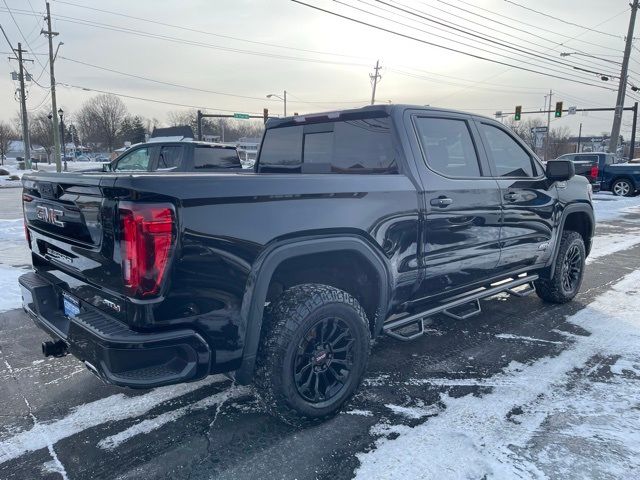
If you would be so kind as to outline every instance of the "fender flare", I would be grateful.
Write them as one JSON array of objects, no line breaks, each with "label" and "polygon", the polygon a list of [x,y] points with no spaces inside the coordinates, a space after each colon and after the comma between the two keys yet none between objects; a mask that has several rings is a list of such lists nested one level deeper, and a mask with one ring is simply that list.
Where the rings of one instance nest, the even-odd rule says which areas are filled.
[{"label": "fender flare", "polygon": [[548,276],[551,277],[554,275],[557,256],[560,248],[560,242],[561,236],[564,230],[564,226],[567,218],[570,214],[577,213],[585,213],[589,217],[591,224],[590,234],[589,236],[592,240],[595,230],[595,218],[592,205],[584,203],[574,203],[566,206],[563,211],[562,216],[558,225],[554,250],[547,266]]},{"label": "fender flare", "polygon": [[254,373],[256,357],[261,335],[264,307],[271,279],[276,269],[283,261],[304,255],[342,251],[357,252],[372,264],[379,278],[379,299],[374,328],[375,335],[380,332],[390,302],[391,278],[389,266],[382,254],[361,237],[353,235],[313,237],[280,242],[266,249],[258,258],[254,264],[249,275],[240,313],[239,337],[245,340],[241,364],[234,376],[237,383],[244,385],[250,383]]}]

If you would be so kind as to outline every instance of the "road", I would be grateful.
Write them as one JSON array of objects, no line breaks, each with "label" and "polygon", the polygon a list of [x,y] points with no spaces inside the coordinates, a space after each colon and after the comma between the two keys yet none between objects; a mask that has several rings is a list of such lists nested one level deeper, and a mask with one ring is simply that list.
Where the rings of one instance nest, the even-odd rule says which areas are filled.
[{"label": "road", "polygon": [[[286,426],[261,411],[250,389],[232,385],[227,378],[218,375],[197,383],[142,391],[132,391],[102,384],[74,358],[44,359],[39,349],[44,336],[18,308],[0,314],[0,478],[142,479],[272,479],[429,478],[541,478],[629,478],[640,465],[638,453],[640,374],[640,356],[629,341],[636,331],[610,328],[607,317],[597,324],[594,319],[619,305],[621,324],[625,314],[622,299],[635,298],[626,276],[640,268],[640,210],[604,216],[606,222],[598,226],[597,258],[590,259],[582,290],[574,302],[561,306],[545,304],[534,295],[523,298],[500,295],[482,302],[482,315],[463,321],[435,316],[424,337],[406,344],[384,337],[375,344],[364,385],[338,416],[321,425],[302,429]],[[0,219],[20,218],[17,190],[0,190]],[[576,405],[600,406],[591,413],[576,409]],[[608,205],[613,199],[603,196],[600,200],[604,212]],[[640,206],[640,197],[623,204]]]}]

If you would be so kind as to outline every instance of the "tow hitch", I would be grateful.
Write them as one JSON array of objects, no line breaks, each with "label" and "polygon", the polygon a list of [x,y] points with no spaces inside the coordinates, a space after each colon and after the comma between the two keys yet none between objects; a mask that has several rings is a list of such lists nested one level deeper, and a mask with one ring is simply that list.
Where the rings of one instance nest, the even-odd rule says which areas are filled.
[{"label": "tow hitch", "polygon": [[45,357],[53,356],[56,357],[62,357],[67,355],[67,344],[61,340],[55,341],[46,341],[42,342],[42,351]]}]

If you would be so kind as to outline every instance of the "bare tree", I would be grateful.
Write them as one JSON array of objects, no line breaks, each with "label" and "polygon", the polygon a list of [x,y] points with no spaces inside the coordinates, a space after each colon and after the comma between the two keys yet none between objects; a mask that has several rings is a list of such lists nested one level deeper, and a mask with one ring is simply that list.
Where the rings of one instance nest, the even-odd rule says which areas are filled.
[{"label": "bare tree", "polygon": [[568,126],[559,127],[551,129],[549,133],[549,150],[550,158],[556,158],[565,153],[570,153],[572,149],[569,141],[571,132]]},{"label": "bare tree", "polygon": [[101,94],[85,102],[76,115],[76,121],[82,137],[87,143],[101,144],[111,152],[116,146],[118,135],[122,122],[127,115],[127,109],[123,101],[119,98],[113,95],[105,94]]},{"label": "bare tree", "polygon": [[0,121],[0,161],[3,166],[4,164],[5,157],[8,150],[10,141],[14,139],[15,136],[12,127],[7,123],[3,121]]},{"label": "bare tree", "polygon": [[544,122],[542,119],[533,117],[522,121],[516,121],[511,117],[505,124],[512,130],[531,148],[535,150],[535,143],[536,137],[532,131],[533,128],[543,126]]},{"label": "bare tree", "polygon": [[31,116],[29,122],[30,138],[33,145],[37,144],[43,147],[47,156],[47,162],[51,164],[51,157],[54,147],[53,124],[46,111],[41,111]]}]

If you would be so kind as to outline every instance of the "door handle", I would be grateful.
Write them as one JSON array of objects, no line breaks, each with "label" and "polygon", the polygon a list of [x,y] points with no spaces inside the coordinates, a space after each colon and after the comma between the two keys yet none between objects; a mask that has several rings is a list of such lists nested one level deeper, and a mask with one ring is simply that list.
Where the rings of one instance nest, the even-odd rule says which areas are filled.
[{"label": "door handle", "polygon": [[446,197],[438,197],[440,198],[435,198],[430,200],[430,205],[442,208],[445,208],[453,203],[453,199]]},{"label": "door handle", "polygon": [[516,201],[519,197],[518,193],[510,192],[505,194],[504,194],[503,198],[506,200],[511,201]]}]

